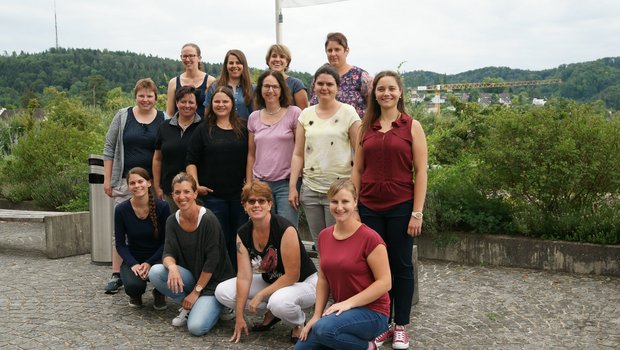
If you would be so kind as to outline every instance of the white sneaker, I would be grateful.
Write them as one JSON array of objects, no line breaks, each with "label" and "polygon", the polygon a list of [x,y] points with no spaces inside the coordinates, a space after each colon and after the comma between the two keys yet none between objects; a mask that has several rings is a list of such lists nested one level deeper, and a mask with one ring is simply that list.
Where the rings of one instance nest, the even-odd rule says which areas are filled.
[{"label": "white sneaker", "polygon": [[236,315],[235,314],[235,310],[232,309],[227,307],[223,307],[219,317],[221,321],[228,321],[234,319]]},{"label": "white sneaker", "polygon": [[187,323],[188,316],[191,310],[187,310],[183,308],[179,308],[179,315],[172,320],[172,325],[176,327],[181,327],[186,325]]}]

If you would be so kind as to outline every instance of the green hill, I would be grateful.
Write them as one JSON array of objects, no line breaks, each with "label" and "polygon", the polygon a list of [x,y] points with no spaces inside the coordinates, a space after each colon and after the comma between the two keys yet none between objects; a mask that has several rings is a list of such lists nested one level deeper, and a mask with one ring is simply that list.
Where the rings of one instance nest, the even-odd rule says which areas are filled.
[{"label": "green hill", "polygon": [[[114,87],[120,87],[126,92],[131,91],[136,81],[141,78],[150,77],[160,86],[160,92],[165,92],[167,81],[182,70],[181,63],[177,60],[126,52],[86,49],[69,49],[61,48],[48,50],[41,53],[16,53],[0,55],[0,107],[15,108],[25,106],[30,99],[42,93],[44,88],[52,86],[61,91],[66,91],[73,95],[92,96],[93,90],[98,89],[101,94]],[[582,101],[603,100],[610,108],[620,109],[620,57],[609,57],[590,62],[567,64],[551,69],[536,71],[513,69],[506,67],[487,67],[452,75],[448,75],[425,71],[404,72],[405,85],[409,88],[421,85],[464,82],[534,80],[560,78],[563,84],[522,88],[493,89],[488,92],[507,92],[518,93],[526,88],[530,96],[543,97],[563,97]],[[221,69],[221,64],[204,63],[205,71],[217,77]],[[311,74],[302,72],[291,72],[292,75],[302,79],[306,84],[310,84]]]}]

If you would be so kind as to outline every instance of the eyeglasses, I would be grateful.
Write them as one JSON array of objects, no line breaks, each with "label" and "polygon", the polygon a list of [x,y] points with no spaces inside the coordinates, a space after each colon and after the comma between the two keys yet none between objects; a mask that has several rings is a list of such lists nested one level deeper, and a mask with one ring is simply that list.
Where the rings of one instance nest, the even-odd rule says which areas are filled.
[{"label": "eyeglasses", "polygon": [[264,84],[262,87],[263,90],[268,91],[269,89],[273,89],[273,91],[278,91],[282,88],[278,85],[274,85]]},{"label": "eyeglasses", "polygon": [[266,199],[262,198],[251,198],[246,201],[246,202],[251,205],[253,205],[257,203],[258,201],[259,205],[264,205],[267,201]]},{"label": "eyeglasses", "polygon": [[194,58],[198,56],[195,54],[189,54],[187,55],[182,55],[180,56],[182,60],[183,59]]}]

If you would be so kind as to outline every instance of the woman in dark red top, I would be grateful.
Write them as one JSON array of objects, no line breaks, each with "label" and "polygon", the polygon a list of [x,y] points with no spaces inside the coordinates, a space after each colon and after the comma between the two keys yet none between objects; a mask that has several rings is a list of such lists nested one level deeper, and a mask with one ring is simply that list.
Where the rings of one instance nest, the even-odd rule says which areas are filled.
[{"label": "woman in dark red top", "polygon": [[351,178],[360,193],[359,204],[359,212],[362,222],[378,232],[386,243],[392,275],[391,306],[391,318],[394,322],[387,331],[377,337],[375,341],[378,346],[391,339],[393,349],[408,349],[409,341],[405,326],[409,323],[414,285],[412,257],[413,238],[421,234],[422,214],[426,194],[427,178],[427,146],[424,132],[420,123],[406,114],[403,99],[403,85],[399,75],[390,71],[383,71],[375,77],[368,107],[362,125]]}]

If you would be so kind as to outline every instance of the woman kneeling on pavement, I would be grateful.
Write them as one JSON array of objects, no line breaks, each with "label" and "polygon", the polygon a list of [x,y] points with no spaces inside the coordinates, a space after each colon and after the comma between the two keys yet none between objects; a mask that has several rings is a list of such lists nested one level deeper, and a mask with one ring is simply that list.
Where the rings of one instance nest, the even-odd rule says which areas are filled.
[{"label": "woman kneeling on pavement", "polygon": [[244,188],[241,195],[244,208],[251,220],[239,229],[236,241],[238,272],[237,277],[219,284],[215,293],[217,300],[228,308],[235,309],[236,317],[234,332],[230,340],[238,343],[243,333],[248,334],[248,327],[243,315],[246,310],[252,313],[264,314],[263,323],[252,326],[252,331],[268,331],[280,320],[292,328],[290,336],[292,342],[296,342],[298,338],[305,320],[305,315],[303,309],[311,307],[315,303],[317,274],[315,266],[308,256],[295,227],[286,219],[271,212],[273,201],[272,191],[266,182],[254,181]]},{"label": "woman kneeling on pavement", "polygon": [[166,225],[166,237],[163,254],[163,264],[154,265],[150,270],[149,277],[154,286],[163,294],[182,304],[179,315],[172,320],[172,325],[179,327],[186,325],[191,335],[200,336],[208,333],[217,322],[222,306],[214,297],[215,287],[221,282],[234,276],[231,263],[226,250],[223,233],[216,217],[211,211],[197,204],[196,199],[198,194],[196,181],[191,175],[180,173],[174,177],[172,182],[173,198],[179,210],[168,218]]},{"label": "woman kneeling on pavement", "polygon": [[[334,181],[327,194],[330,205],[330,211],[335,218],[336,224],[321,231],[318,238],[320,261],[316,303],[314,314],[303,329],[295,350],[306,349],[348,349],[370,350],[377,349],[373,339],[387,329],[390,304],[388,293],[391,287],[391,276],[386,246],[379,234],[358,220],[355,208],[357,204],[357,192],[351,180],[342,179]],[[327,307],[330,292],[335,303]]]},{"label": "woman kneeling on pavement", "polygon": [[[127,174],[127,183],[131,198],[121,203],[115,207],[115,217],[114,221],[115,229],[115,246],[123,260],[120,270],[120,277],[123,283],[125,292],[130,298],[129,303],[130,307],[142,307],[142,296],[145,292],[147,286],[148,276],[151,266],[161,262],[165,235],[165,223],[170,213],[169,205],[163,200],[155,200],[151,185],[151,179],[147,171],[139,166],[129,170]],[[153,307],[157,310],[166,309],[165,296],[154,289],[153,293],[154,301]]]}]

